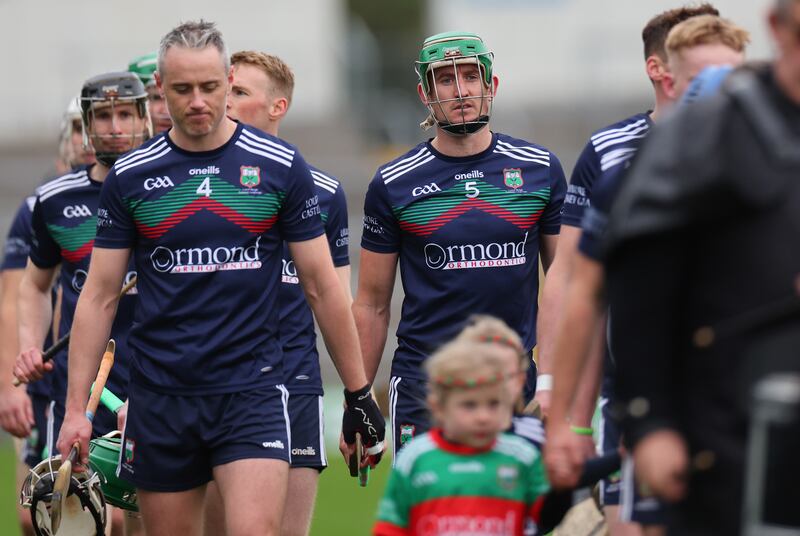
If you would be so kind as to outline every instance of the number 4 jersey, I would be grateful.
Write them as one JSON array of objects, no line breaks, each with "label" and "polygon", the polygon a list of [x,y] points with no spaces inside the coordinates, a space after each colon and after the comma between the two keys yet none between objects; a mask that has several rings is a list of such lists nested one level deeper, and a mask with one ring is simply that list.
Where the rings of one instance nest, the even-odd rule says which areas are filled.
[{"label": "number 4 jersey", "polygon": [[362,248],[379,253],[398,253],[405,298],[398,333],[398,346],[392,368],[392,375],[422,379],[421,363],[435,348],[454,337],[471,314],[489,314],[501,318],[519,333],[528,349],[534,347],[538,289],[538,258],[541,235],[559,233],[561,208],[566,190],[566,181],[559,161],[548,149],[495,132],[489,147],[483,152],[467,157],[450,157],[437,152],[429,142],[422,143],[403,156],[379,168],[366,195]]},{"label": "number 4 jersey", "polygon": [[278,334],[278,288],[281,283],[282,241],[305,241],[324,234],[318,199],[307,163],[292,145],[252,127],[239,124],[231,138],[223,146],[207,152],[184,151],[163,134],[117,160],[106,180],[99,209],[96,246],[103,248],[132,248],[139,278],[139,302],[129,343],[133,350],[131,381],[157,391],[183,395],[228,393],[283,383],[282,355]]}]

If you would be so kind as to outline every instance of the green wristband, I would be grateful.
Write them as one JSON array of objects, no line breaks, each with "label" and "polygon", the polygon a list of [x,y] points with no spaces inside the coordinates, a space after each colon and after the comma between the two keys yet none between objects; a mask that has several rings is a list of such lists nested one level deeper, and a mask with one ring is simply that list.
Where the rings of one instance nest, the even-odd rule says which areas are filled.
[{"label": "green wristband", "polygon": [[571,425],[570,427],[572,432],[578,435],[585,436],[593,436],[593,428],[589,427],[583,427]]}]

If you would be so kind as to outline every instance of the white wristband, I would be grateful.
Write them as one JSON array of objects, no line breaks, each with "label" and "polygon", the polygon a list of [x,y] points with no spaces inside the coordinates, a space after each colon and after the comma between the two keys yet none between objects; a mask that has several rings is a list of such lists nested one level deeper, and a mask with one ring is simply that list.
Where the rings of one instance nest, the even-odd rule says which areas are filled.
[{"label": "white wristband", "polygon": [[551,391],[553,383],[553,376],[550,374],[543,374],[536,377],[536,392],[543,391]]}]

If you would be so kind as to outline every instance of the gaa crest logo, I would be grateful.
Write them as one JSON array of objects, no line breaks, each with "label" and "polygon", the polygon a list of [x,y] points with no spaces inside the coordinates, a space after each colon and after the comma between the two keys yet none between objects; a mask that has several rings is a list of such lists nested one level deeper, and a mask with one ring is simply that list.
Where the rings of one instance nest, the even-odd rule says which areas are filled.
[{"label": "gaa crest logo", "polygon": [[256,166],[241,166],[240,183],[244,186],[248,188],[253,188],[260,184],[260,168]]},{"label": "gaa crest logo", "polygon": [[508,168],[503,170],[504,184],[508,187],[516,189],[522,187],[524,183],[522,176],[521,168]]},{"label": "gaa crest logo", "polygon": [[127,437],[125,441],[124,450],[125,462],[129,464],[134,460],[135,441]]},{"label": "gaa crest logo", "polygon": [[402,446],[411,441],[415,434],[415,425],[402,424],[400,427],[400,442],[401,446]]}]

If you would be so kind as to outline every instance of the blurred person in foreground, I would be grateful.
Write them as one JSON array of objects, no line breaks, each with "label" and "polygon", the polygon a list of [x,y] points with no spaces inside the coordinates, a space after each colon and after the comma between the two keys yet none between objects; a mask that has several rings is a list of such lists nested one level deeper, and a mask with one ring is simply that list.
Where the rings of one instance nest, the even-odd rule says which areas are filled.
[{"label": "blurred person in foreground", "polygon": [[[595,166],[585,165],[574,181],[585,186],[587,203],[569,205],[565,219],[571,219],[581,205],[582,228],[576,233],[566,291],[557,336],[554,342],[557,359],[555,365],[556,381],[550,425],[551,440],[546,453],[549,474],[555,486],[572,485],[587,453],[583,438],[576,434],[576,416],[576,406],[587,396],[580,389],[595,393],[601,377],[597,367],[601,358],[591,347],[591,338],[606,331],[602,256],[598,253],[597,242],[602,240],[607,214],[620,180],[654,121],[660,121],[685,91],[687,82],[707,65],[741,63],[748,38],[748,32],[700,7],[671,10],[653,19],[643,33],[652,37],[655,28],[671,28],[668,34],[661,33],[660,40],[666,62],[662,63],[657,53],[648,58],[648,66],[656,67],[654,85],[658,96],[656,110],[648,114],[641,114],[601,131],[593,137],[584,154],[594,155],[599,148],[602,157],[595,157]],[[636,489],[632,468],[626,459],[622,474],[602,481],[600,496],[611,534],[662,533],[666,514],[664,506],[653,498],[644,496]],[[620,427],[613,379],[615,363],[612,354],[606,349],[601,392],[598,453],[617,451],[620,444]]]},{"label": "blurred person in foreground", "polygon": [[430,382],[428,400],[435,425],[430,431],[413,439],[400,452],[379,508],[378,517],[373,534],[381,536],[444,534],[499,534],[520,536],[528,531],[538,517],[542,497],[549,489],[538,449],[525,439],[502,433],[509,426],[512,403],[506,375],[507,365],[499,354],[505,348],[501,345],[460,340],[444,346],[425,362]]},{"label": "blurred person in foreground", "polygon": [[[619,193],[610,222],[606,249],[611,347],[617,363],[618,393],[626,411],[624,435],[642,485],[658,496],[677,503],[671,532],[684,535],[739,534],[742,514],[745,461],[750,400],[755,383],[770,372],[800,371],[797,348],[800,343],[800,208],[800,0],[776,0],[771,6],[768,22],[778,55],[770,65],[741,69],[727,78],[720,93],[684,107],[650,134]],[[796,426],[770,447],[765,518],[772,523],[800,526],[796,480],[800,439]]]}]

